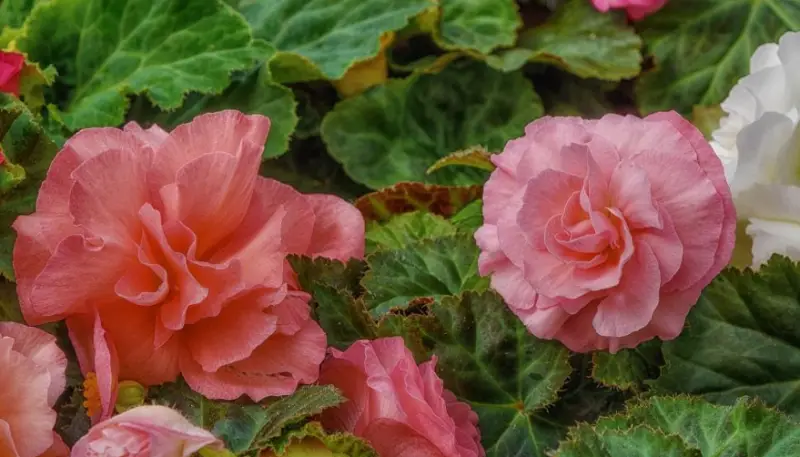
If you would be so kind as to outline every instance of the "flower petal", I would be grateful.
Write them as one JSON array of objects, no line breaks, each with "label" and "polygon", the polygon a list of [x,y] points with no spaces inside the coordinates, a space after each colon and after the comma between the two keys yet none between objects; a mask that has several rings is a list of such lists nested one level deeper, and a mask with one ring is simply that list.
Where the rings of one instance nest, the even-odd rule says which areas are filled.
[{"label": "flower petal", "polygon": [[[104,152],[88,159],[72,172],[73,184],[69,199],[69,209],[75,224],[83,228],[91,235],[101,237],[107,242],[121,245],[138,243],[141,235],[141,225],[138,219],[138,210],[148,201],[149,191],[146,181],[146,177],[151,158],[148,150],[136,151],[118,149]],[[108,192],[114,188],[114,197],[109,199]]]},{"label": "flower petal", "polygon": [[659,304],[661,279],[658,260],[649,245],[640,242],[636,244],[633,257],[624,270],[618,291],[608,296],[598,304],[596,313],[593,320],[593,327],[599,335],[607,337],[623,337],[643,328],[651,321],[656,308]]},{"label": "flower petal", "polygon": [[344,261],[354,258],[363,258],[365,246],[365,223],[363,217],[358,209],[338,197],[331,195],[313,194],[305,196],[312,206],[315,215],[314,228],[307,251],[298,253],[313,256],[319,256]]},{"label": "flower petal", "polygon": [[223,366],[245,359],[268,338],[276,332],[278,316],[269,314],[267,308],[271,305],[269,296],[265,296],[263,291],[244,295],[227,304],[220,314],[212,318],[204,319],[190,326],[185,333],[184,341],[193,359],[207,372],[214,372]]},{"label": "flower petal", "polygon": [[212,373],[203,371],[200,365],[189,357],[183,356],[180,361],[181,371],[190,387],[194,390],[210,398],[232,400],[246,394],[254,401],[259,401],[268,396],[288,395],[295,391],[299,383],[311,383],[317,379],[320,364],[325,355],[326,339],[325,334],[315,321],[309,320],[301,330],[292,336],[274,335],[254,351],[248,359],[223,367]]},{"label": "flower petal", "polygon": [[65,238],[58,246],[55,252],[34,282],[30,295],[30,302],[27,307],[26,315],[37,316],[36,322],[46,322],[60,319],[70,314],[84,312],[92,305],[115,301],[114,284],[124,273],[132,261],[129,250],[114,244],[106,244],[96,239],[88,240],[81,235],[73,235]]},{"label": "flower petal", "polygon": [[248,163],[259,160],[271,125],[269,119],[259,115],[246,115],[232,109],[198,116],[188,123],[176,127],[163,142],[157,151],[149,180],[155,191],[175,180],[179,169],[201,156],[206,154],[223,153],[228,154],[239,160],[243,159]]},{"label": "flower petal", "polygon": [[65,373],[67,365],[67,359],[65,354],[58,346],[54,336],[40,329],[13,322],[0,322],[0,336],[12,338],[13,342],[12,349],[26,357],[37,365],[46,369],[50,374],[50,385],[48,391],[48,402],[52,407],[63,392],[66,385],[66,378]]},{"label": "flower petal", "polygon": [[428,439],[404,423],[389,419],[377,419],[371,422],[364,433],[364,437],[381,457],[447,457]]}]

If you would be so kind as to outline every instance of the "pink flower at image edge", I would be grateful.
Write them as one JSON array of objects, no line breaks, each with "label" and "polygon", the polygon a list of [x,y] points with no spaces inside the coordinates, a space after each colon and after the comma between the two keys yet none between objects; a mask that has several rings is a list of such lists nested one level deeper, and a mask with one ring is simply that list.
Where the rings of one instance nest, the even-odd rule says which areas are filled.
[{"label": "pink flower at image edge", "polygon": [[339,407],[323,412],[322,421],[327,429],[350,432],[368,441],[381,457],[405,457],[416,456],[437,457],[482,457],[486,454],[480,444],[480,433],[477,427],[478,418],[468,404],[458,401],[450,391],[444,389],[442,381],[435,373],[436,359],[418,365],[400,337],[357,341],[343,352],[330,348],[330,356],[322,365],[319,383],[333,385],[340,389],[348,401]]},{"label": "pink flower at image edge", "polygon": [[474,235],[481,249],[479,268],[482,275],[491,274],[492,285],[534,336],[559,340],[575,352],[633,347],[651,338],[673,339],[681,332],[687,315],[705,286],[728,264],[733,250],[736,215],[721,163],[698,129],[674,112],[653,114],[643,119],[632,116],[607,115],[599,120],[545,117],[527,125],[524,137],[509,142],[502,153],[491,158],[497,167],[484,188],[484,224]]},{"label": "pink flower at image edge", "polygon": [[55,157],[40,191],[34,214],[18,217],[13,226],[19,234],[13,252],[21,305],[26,321],[35,325],[65,319],[84,374],[95,373],[100,406],[92,415],[95,421],[111,416],[118,378],[150,385],[173,381],[181,374],[193,389],[214,399],[234,399],[246,394],[254,400],[292,393],[300,383],[315,382],[325,353],[326,335],[310,315],[308,294],[300,290],[286,255],[291,254],[328,257],[341,260],[364,255],[364,220],[356,208],[333,195],[303,195],[288,186],[257,175],[270,122],[262,116],[225,111],[202,115],[168,133],[155,126],[145,130],[133,122],[122,128],[91,128],[76,133]]},{"label": "pink flower at image edge", "polygon": [[20,74],[24,66],[25,60],[24,55],[14,52],[9,52],[0,50],[0,92],[9,93],[15,95],[19,95]]},{"label": "pink flower at image edge", "polygon": [[667,2],[667,0],[591,0],[596,9],[602,12],[607,12],[611,9],[625,9],[629,18],[634,21],[638,21],[643,19],[647,16],[661,9]]},{"label": "pink flower at image edge", "polygon": [[210,447],[218,450],[223,448],[222,442],[209,432],[194,425],[176,411],[163,406],[140,406],[108,419],[93,426],[73,447],[71,457],[123,456],[128,457],[189,457],[204,447]]},{"label": "pink flower at image edge", "polygon": [[0,455],[11,457],[66,457],[70,451],[53,429],[56,422],[56,413],[53,408],[57,400],[65,388],[67,359],[62,350],[57,346],[55,337],[39,329],[12,322],[0,322],[0,408]]}]

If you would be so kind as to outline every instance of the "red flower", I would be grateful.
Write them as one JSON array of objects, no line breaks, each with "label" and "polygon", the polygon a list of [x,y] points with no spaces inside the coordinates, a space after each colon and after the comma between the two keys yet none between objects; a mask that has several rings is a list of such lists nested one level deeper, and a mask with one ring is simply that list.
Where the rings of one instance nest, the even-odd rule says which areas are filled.
[{"label": "red flower", "polygon": [[22,54],[11,52],[0,51],[0,92],[10,93],[19,96],[19,86],[20,74],[26,60]]}]

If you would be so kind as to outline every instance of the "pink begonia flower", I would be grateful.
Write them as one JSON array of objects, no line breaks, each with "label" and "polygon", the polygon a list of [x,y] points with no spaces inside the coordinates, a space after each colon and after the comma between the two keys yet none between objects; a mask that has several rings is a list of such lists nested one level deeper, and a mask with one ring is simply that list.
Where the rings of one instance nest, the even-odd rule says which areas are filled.
[{"label": "pink begonia flower", "polygon": [[4,457],[62,457],[68,455],[69,451],[61,439],[53,430],[57,416],[53,406],[65,388],[67,359],[62,350],[57,346],[55,337],[44,331],[13,322],[0,322],[0,397],[0,454]]},{"label": "pink begonia flower", "polygon": [[148,405],[134,408],[95,425],[73,447],[70,457],[189,457],[201,449],[207,447],[219,450],[223,449],[222,442],[209,432],[194,425],[176,411],[163,406]]},{"label": "pink begonia flower", "polygon": [[638,21],[662,8],[667,2],[667,0],[592,0],[592,2],[597,9],[602,12],[606,12],[610,9],[626,9],[628,16],[631,20]]},{"label": "pink begonia flower", "polygon": [[546,117],[527,125],[524,137],[509,142],[502,153],[491,158],[496,167],[484,189],[484,225],[475,234],[480,249],[479,268],[482,275],[491,274],[492,287],[503,296],[510,308],[536,337],[559,340],[574,351],[630,348],[651,338],[673,339],[681,332],[686,316],[704,288],[730,260],[733,248],[736,216],[721,162],[697,129],[673,111],[640,117],[608,115],[599,120]]},{"label": "pink begonia flower", "polygon": [[339,198],[326,195],[304,195],[279,182],[257,176],[270,123],[266,117],[227,111],[200,116],[168,133],[156,126],[145,130],[133,122],[122,128],[93,128],[80,131],[65,144],[52,163],[37,200],[36,212],[14,221],[18,236],[14,250],[14,264],[23,313],[28,323],[39,324],[65,319],[84,374],[94,373],[100,400],[93,414],[95,421],[111,415],[118,378],[152,386],[174,380],[181,374],[193,389],[213,399],[234,399],[245,394],[254,400],[292,393],[300,383],[315,382],[325,351],[326,335],[311,317],[307,293],[300,291],[286,254],[322,256],[343,260],[364,255],[364,220],[356,208]]},{"label": "pink begonia flower", "polygon": [[327,410],[322,415],[323,425],[330,430],[347,431],[368,441],[381,457],[482,457],[486,454],[480,444],[480,433],[477,427],[478,418],[468,404],[458,401],[450,391],[444,390],[442,381],[435,373],[436,359],[418,365],[400,337],[357,341],[343,352],[330,348],[330,356],[322,365],[319,383],[335,385],[349,401],[336,408]]},{"label": "pink begonia flower", "polygon": [[0,50],[0,92],[10,93],[18,96],[20,87],[20,75],[25,63],[25,59],[23,55],[15,52],[8,52]]}]

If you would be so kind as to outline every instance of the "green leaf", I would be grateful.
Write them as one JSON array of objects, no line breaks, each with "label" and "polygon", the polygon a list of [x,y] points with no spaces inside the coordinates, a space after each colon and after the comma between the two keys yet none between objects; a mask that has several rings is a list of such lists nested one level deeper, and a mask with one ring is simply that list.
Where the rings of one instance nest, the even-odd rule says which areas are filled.
[{"label": "green leaf", "polygon": [[401,249],[413,242],[433,238],[455,234],[457,230],[455,226],[442,217],[434,214],[420,211],[397,215],[385,223],[373,222],[368,224],[366,232],[366,240],[367,252],[371,253],[381,249]]},{"label": "green leaf", "polygon": [[688,116],[694,105],[713,105],[721,103],[738,80],[749,72],[749,59],[759,45],[777,41],[785,32],[800,30],[800,0],[671,0],[664,8],[641,23],[640,29],[646,46],[655,61],[655,68],[647,72],[638,80],[636,88],[638,105],[642,114],[673,109]]},{"label": "green leaf", "polygon": [[518,8],[514,0],[439,0],[441,11],[439,22],[439,30],[435,35],[440,45],[447,49],[467,49],[474,50],[486,55],[497,47],[514,45],[516,38],[516,30],[522,26],[522,21],[517,11]]},{"label": "green leaf", "polygon": [[527,456],[545,456],[545,450],[554,447],[558,440],[558,433],[541,418],[544,408],[556,400],[558,393],[571,371],[567,350],[557,342],[539,340],[530,334],[518,318],[509,311],[501,298],[494,292],[481,293],[468,292],[459,297],[447,297],[432,305],[429,315],[403,321],[406,327],[400,328],[404,337],[412,339],[418,334],[437,357],[437,372],[442,378],[445,385],[461,399],[469,402],[478,415],[483,445],[488,457]]},{"label": "green leaf", "polygon": [[442,186],[408,182],[398,184],[363,196],[356,200],[354,204],[362,214],[367,222],[372,221],[387,221],[397,214],[422,210],[445,217],[450,217],[470,203],[480,198],[482,194],[482,186]]},{"label": "green leaf", "polygon": [[27,61],[20,73],[20,97],[26,104],[32,112],[39,112],[41,108],[45,105],[44,91],[45,87],[51,86],[55,81],[58,72],[52,66],[42,69],[38,64]]},{"label": "green leaf", "polygon": [[144,93],[161,109],[179,108],[187,92],[220,93],[229,83],[229,73],[250,68],[257,62],[267,59],[272,51],[262,43],[254,43],[247,23],[232,9],[219,0],[186,0],[179,2],[168,0],[52,0],[37,4],[26,23],[23,35],[17,39],[18,46],[34,61],[44,65],[54,65],[61,76],[59,80],[69,92],[69,98],[60,103],[65,124],[73,130],[94,126],[117,125],[123,122],[129,96]]},{"label": "green leaf", "polygon": [[14,273],[12,263],[12,252],[16,235],[10,226],[19,215],[33,212],[38,191],[53,158],[58,151],[58,147],[50,138],[26,106],[16,98],[0,93],[0,146],[6,157],[6,161],[3,165],[4,171],[16,176],[0,196],[0,270],[0,274],[9,280],[14,280]]},{"label": "green leaf", "polygon": [[[603,435],[613,431],[622,431],[643,426],[654,432],[681,438],[686,448],[700,450],[691,455],[707,457],[727,456],[768,457],[789,457],[795,455],[800,447],[800,425],[782,414],[746,398],[739,399],[733,406],[722,406],[714,405],[696,397],[681,396],[677,397],[656,397],[646,400],[632,403],[623,414],[602,418],[594,425],[595,437],[584,425],[570,432],[570,439],[564,446],[569,449],[575,445],[570,442],[584,438],[604,440]],[[580,457],[591,457],[598,454],[581,453]],[[556,456],[565,457],[576,454],[562,454],[558,452]]]},{"label": "green leaf", "polygon": [[366,269],[366,265],[362,260],[352,259],[346,263],[322,257],[312,258],[302,256],[292,255],[288,259],[298,279],[299,283],[304,290],[311,287],[316,283],[327,285],[349,293],[354,296],[360,295],[360,281]]},{"label": "green leaf", "polygon": [[18,28],[22,26],[26,18],[32,9],[37,0],[5,0],[0,3],[0,23],[2,23],[4,27],[14,28]]},{"label": "green leaf", "polygon": [[483,204],[482,200],[477,200],[468,204],[451,218],[449,221],[459,229],[473,233],[481,226],[483,225],[483,213],[482,215]]},{"label": "green leaf", "polygon": [[54,408],[57,413],[56,423],[54,428],[64,440],[67,445],[71,446],[81,438],[86,435],[91,427],[91,421],[83,404],[84,398],[82,389],[75,386],[70,386],[67,390],[68,393],[61,397]]},{"label": "green leaf", "polygon": [[348,433],[326,433],[319,422],[309,422],[299,429],[293,430],[269,444],[275,453],[262,454],[262,457],[275,457],[276,454],[282,457],[379,457],[373,449],[363,440]]},{"label": "green leaf", "polygon": [[319,79],[338,80],[354,63],[368,59],[378,54],[380,37],[383,33],[401,29],[414,16],[430,6],[430,0],[338,0],[334,2],[327,0],[271,0],[254,2],[244,2],[240,10],[252,27],[255,36],[271,43],[279,52],[270,65],[276,80],[280,82],[295,82]]},{"label": "green leaf", "polygon": [[343,350],[357,340],[376,338],[377,328],[362,300],[356,297],[361,295],[359,281],[363,275],[365,265],[362,261],[352,260],[346,264],[333,260],[322,258],[311,259],[307,257],[290,256],[289,261],[297,275],[301,288],[312,295],[312,308],[317,319],[327,336],[329,345]]},{"label": "green leaf", "polygon": [[545,24],[527,30],[521,34],[517,48],[489,57],[487,62],[494,67],[508,71],[519,68],[527,61],[552,64],[583,78],[595,78],[614,81],[631,78],[639,74],[642,58],[641,53],[642,41],[632,28],[627,26],[623,13],[600,13],[586,0],[567,0]]},{"label": "green leaf", "polygon": [[24,22],[37,0],[4,0],[0,2],[0,22],[3,26],[0,29],[0,49],[6,49],[9,43],[17,37]]},{"label": "green leaf", "polygon": [[599,431],[587,424],[582,424],[571,432],[571,440],[561,445],[554,457],[703,457],[699,450],[689,447],[677,436],[668,436],[663,433],[641,426],[626,430],[605,430]]},{"label": "green leaf", "polygon": [[332,155],[343,164],[345,171],[356,181],[375,189],[404,181],[421,181],[444,184],[473,184],[485,181],[487,172],[462,167],[446,168],[427,176],[425,171],[438,160],[454,151],[480,144],[491,150],[500,150],[509,139],[522,135],[525,125],[543,113],[541,103],[530,83],[521,72],[507,74],[495,71],[478,62],[468,62],[464,65],[451,64],[439,74],[413,76],[403,80],[396,80],[338,104],[325,118],[322,125],[322,136]]},{"label": "green leaf", "polygon": [[616,90],[619,84],[615,82],[604,81],[593,79],[583,79],[564,73],[559,73],[557,78],[559,82],[558,89],[544,92],[542,96],[548,114],[555,116],[577,116],[587,118],[598,118],[608,113],[618,111],[620,106],[615,106],[610,99],[609,94]]},{"label": "green leaf", "polygon": [[784,257],[775,256],[756,273],[748,269],[742,272],[732,268],[727,269],[706,288],[698,303],[689,314],[686,327],[678,338],[662,345],[666,365],[655,386],[663,391],[702,395],[713,402],[731,403],[743,395],[758,397],[767,403],[800,418],[800,306],[800,266]]},{"label": "green leaf", "polygon": [[[308,417],[317,415],[325,409],[337,406],[346,400],[336,388],[329,385],[323,386],[302,386],[293,394],[273,402],[264,408],[264,419],[256,436],[253,444],[257,450],[266,446],[267,442],[273,438],[279,436],[283,429]],[[214,428],[221,432],[225,429],[225,425]]]},{"label": "green leaf", "polygon": [[175,408],[199,426],[213,431],[216,436],[220,437],[231,451],[239,453],[264,449],[270,440],[280,435],[285,427],[298,423],[307,417],[315,415],[327,408],[338,405],[345,400],[336,388],[329,386],[301,386],[294,394],[276,399],[267,405],[247,405],[231,402],[210,400],[191,390],[183,381],[150,388],[149,397],[158,404],[162,404]]},{"label": "green leaf", "polygon": [[406,245],[403,249],[379,251],[366,259],[370,269],[361,282],[366,291],[365,304],[374,316],[380,316],[395,307],[403,307],[415,298],[424,297],[440,298],[470,290],[480,291],[488,289],[488,278],[480,277],[477,270],[478,250],[472,237],[466,233],[453,236],[424,240]]},{"label": "green leaf", "polygon": [[333,158],[328,155],[323,143],[319,137],[300,139],[296,135],[290,140],[290,152],[279,157],[264,161],[258,173],[262,176],[272,178],[292,186],[297,190],[304,193],[324,193],[337,195],[347,200],[353,200],[366,193],[370,190],[352,181],[344,172],[341,167]]},{"label": "green leaf", "polygon": [[591,375],[594,380],[603,385],[620,389],[639,391],[643,390],[645,381],[657,376],[661,362],[660,341],[655,339],[641,344],[634,349],[624,349],[615,354],[604,352],[595,352],[592,357],[593,367]]},{"label": "green leaf", "polygon": [[272,81],[268,69],[265,64],[257,71],[244,75],[238,79],[220,95],[207,95],[193,94],[180,109],[155,118],[154,122],[165,128],[173,128],[180,124],[191,121],[197,115],[210,112],[233,109],[249,114],[259,114],[269,117],[271,122],[270,131],[263,155],[265,159],[280,156],[288,150],[289,140],[298,122],[298,117],[295,111],[297,103],[291,90]]},{"label": "green leaf", "polygon": [[464,150],[455,152],[443,158],[438,160],[425,171],[428,175],[444,167],[458,165],[463,166],[467,166],[488,171],[493,171],[496,167],[491,161],[491,153],[481,146],[474,146]]}]

